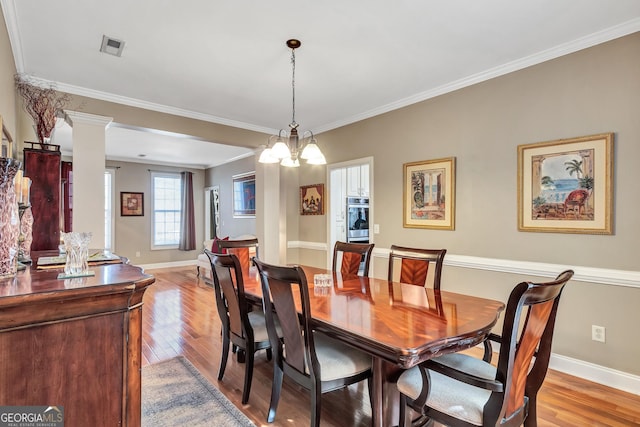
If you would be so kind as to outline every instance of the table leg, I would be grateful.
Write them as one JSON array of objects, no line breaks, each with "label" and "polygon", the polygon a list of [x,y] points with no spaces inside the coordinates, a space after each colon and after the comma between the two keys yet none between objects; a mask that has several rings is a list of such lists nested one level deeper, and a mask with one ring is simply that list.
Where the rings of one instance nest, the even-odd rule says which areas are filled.
[{"label": "table leg", "polygon": [[398,406],[399,402],[399,393],[396,386],[397,379],[403,370],[396,365],[388,362],[378,357],[374,357],[373,366],[373,392],[372,425],[376,427],[382,427],[397,426],[399,414]]},{"label": "table leg", "polygon": [[[374,356],[373,363],[372,394],[373,392],[372,423],[373,427],[380,427],[397,426],[399,418],[399,393],[396,386],[397,380],[400,375],[404,370],[396,365]],[[413,419],[419,415],[407,407],[407,416]]]},{"label": "table leg", "polygon": [[383,410],[384,406],[383,401],[383,380],[384,374],[382,366],[383,362],[381,358],[377,357],[373,357],[373,379],[372,377],[373,384],[372,390],[373,394],[372,421],[372,427],[384,427],[383,418]]}]

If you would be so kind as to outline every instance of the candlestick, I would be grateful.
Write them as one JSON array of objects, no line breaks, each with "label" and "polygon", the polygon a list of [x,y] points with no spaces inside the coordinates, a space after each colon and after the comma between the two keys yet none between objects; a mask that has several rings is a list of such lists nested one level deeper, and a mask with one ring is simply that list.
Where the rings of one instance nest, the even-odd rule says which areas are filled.
[{"label": "candlestick", "polygon": [[24,205],[30,205],[30,187],[32,182],[30,178],[26,177],[23,177],[21,191],[22,189],[21,196],[21,200]]},{"label": "candlestick", "polygon": [[20,205],[22,202],[22,193],[21,189],[23,180],[23,172],[22,170],[18,170],[14,178],[14,189],[17,201]]}]

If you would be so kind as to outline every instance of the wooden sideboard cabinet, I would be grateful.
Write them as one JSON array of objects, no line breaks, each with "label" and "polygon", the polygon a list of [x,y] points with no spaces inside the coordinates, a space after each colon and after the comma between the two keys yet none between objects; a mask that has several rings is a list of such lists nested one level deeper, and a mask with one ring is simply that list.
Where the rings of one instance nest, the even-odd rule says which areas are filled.
[{"label": "wooden sideboard cabinet", "polygon": [[35,405],[60,406],[64,407],[64,423],[65,427],[108,426],[138,427],[141,422],[141,356],[142,300],[145,289],[156,280],[153,276],[145,274],[140,268],[125,263],[91,267],[96,276],[61,280],[57,279],[58,270],[37,270],[33,267],[18,273],[15,278],[0,280],[0,404],[10,406],[30,406]]}]

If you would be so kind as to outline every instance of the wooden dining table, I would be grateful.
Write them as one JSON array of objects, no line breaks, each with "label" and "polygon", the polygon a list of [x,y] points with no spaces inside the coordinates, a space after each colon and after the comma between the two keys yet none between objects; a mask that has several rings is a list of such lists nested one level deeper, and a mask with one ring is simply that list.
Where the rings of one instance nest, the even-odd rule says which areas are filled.
[{"label": "wooden dining table", "polygon": [[[301,266],[305,272],[309,288],[311,313],[316,329],[372,355],[373,359],[373,392],[372,423],[375,427],[396,425],[398,420],[398,394],[395,383],[401,372],[433,357],[470,348],[482,342],[496,323],[505,305],[499,301],[390,281],[383,279],[355,276],[345,276],[320,268]],[[244,276],[245,292],[250,299],[261,300],[262,294],[258,273],[253,266]],[[328,287],[314,287],[315,274],[329,274],[332,278],[332,285]]]}]

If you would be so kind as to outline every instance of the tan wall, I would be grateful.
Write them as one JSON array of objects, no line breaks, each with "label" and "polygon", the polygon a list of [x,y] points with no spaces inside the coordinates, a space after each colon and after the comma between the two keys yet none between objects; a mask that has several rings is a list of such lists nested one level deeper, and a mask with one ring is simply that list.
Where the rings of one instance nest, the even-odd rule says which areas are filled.
[{"label": "tan wall", "polygon": [[0,115],[7,129],[15,142],[17,137],[16,130],[16,96],[14,82],[14,76],[16,70],[6,26],[2,10],[0,8]]},{"label": "tan wall", "polygon": [[[445,247],[450,254],[557,264],[559,273],[564,267],[579,266],[638,271],[637,245],[640,240],[638,184],[640,177],[637,161],[640,156],[640,33],[616,40],[401,109],[319,135],[318,140],[330,164],[367,156],[374,156],[374,222],[380,225],[380,234],[374,236],[377,248],[387,248],[393,243],[419,247]],[[615,131],[615,159],[614,236],[519,232],[517,226],[517,145],[595,134]],[[573,281],[568,286],[560,308],[554,352],[640,376],[640,344],[629,337],[640,322],[640,289]],[[452,156],[457,158],[456,231],[446,231],[403,228],[402,211],[403,163]],[[443,288],[504,298],[516,283],[525,279],[542,280],[537,278],[445,266]],[[300,217],[300,241],[326,242],[326,225],[308,217]],[[591,341],[591,324],[606,326],[607,342],[603,344]],[[318,259],[317,251],[300,249],[299,262]],[[386,264],[376,259],[375,275],[386,277]],[[304,166],[300,171],[301,178],[310,172]]]},{"label": "tan wall", "polygon": [[[632,250],[640,236],[636,214],[640,201],[635,195],[639,175],[635,160],[640,153],[638,115],[640,104],[640,32],[631,36],[545,63],[449,94],[323,134],[322,141],[330,163],[370,155],[374,156],[375,221],[381,225],[381,234],[376,236],[376,243],[386,247],[396,242],[446,247],[456,254],[636,270],[638,257]],[[615,131],[615,189],[614,212],[615,236],[605,236],[518,232],[517,227],[517,145],[599,133]],[[402,227],[402,163],[451,156],[457,158],[456,231],[409,230]]]},{"label": "tan wall", "polygon": [[266,134],[214,123],[119,104],[76,95],[72,95],[68,109],[86,113],[94,114],[113,118],[114,124],[142,128],[167,131],[186,135],[206,141],[243,147],[256,148],[266,143]]},{"label": "tan wall", "polygon": [[256,235],[256,218],[233,218],[233,176],[255,171],[255,155],[236,161],[213,168],[207,169],[205,183],[205,187],[218,186],[220,187],[220,237],[225,237],[227,236],[236,237],[247,234]]},{"label": "tan wall", "polygon": [[[204,207],[203,203],[204,171],[200,170],[126,162],[107,161],[107,167],[116,167],[114,187],[115,195],[115,244],[113,252],[129,258],[132,264],[145,264],[195,260],[202,249],[201,243],[204,239]],[[193,173],[194,203],[196,231],[196,250],[190,251],[182,251],[174,249],[151,250],[151,224],[152,220],[151,181],[150,169],[154,171],[173,172],[189,171]],[[120,216],[120,192],[144,192],[144,216],[138,216],[124,217]],[[136,256],[136,252],[140,252],[140,257]]]}]

